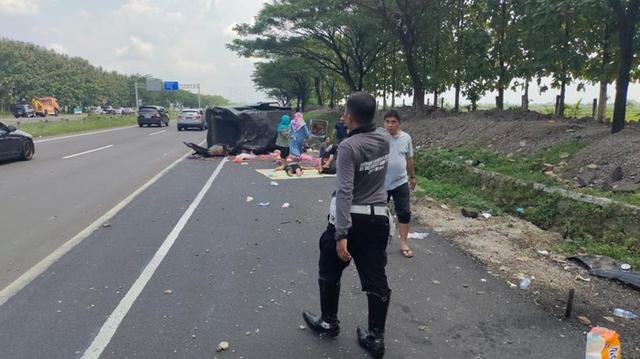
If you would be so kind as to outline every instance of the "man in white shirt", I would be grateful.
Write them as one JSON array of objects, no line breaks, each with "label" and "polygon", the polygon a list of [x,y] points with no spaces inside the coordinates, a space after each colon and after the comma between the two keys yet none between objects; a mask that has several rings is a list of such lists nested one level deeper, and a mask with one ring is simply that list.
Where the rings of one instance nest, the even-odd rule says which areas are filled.
[{"label": "man in white shirt", "polygon": [[401,120],[399,113],[395,110],[389,110],[384,117],[384,125],[389,138],[390,148],[388,167],[385,184],[389,199],[393,198],[396,214],[399,222],[400,248],[401,252],[405,257],[410,258],[414,256],[408,242],[408,235],[410,227],[411,216],[410,203],[410,191],[415,189],[416,181],[414,162],[413,158],[414,154],[411,136],[400,129]]}]

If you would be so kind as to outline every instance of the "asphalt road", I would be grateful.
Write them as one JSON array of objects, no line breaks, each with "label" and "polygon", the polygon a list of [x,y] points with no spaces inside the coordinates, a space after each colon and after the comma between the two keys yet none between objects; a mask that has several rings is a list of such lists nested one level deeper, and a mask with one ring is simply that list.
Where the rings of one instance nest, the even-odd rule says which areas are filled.
[{"label": "asphalt road", "polygon": [[181,141],[201,142],[204,138],[204,132],[178,132],[174,127],[152,128],[129,127],[102,131],[96,133],[44,139],[35,141],[36,152],[33,160],[26,162],[19,161],[0,164],[0,269],[0,290],[6,286],[106,212],[152,177],[188,151]]},{"label": "asphalt road", "polygon": [[[152,358],[367,358],[356,342],[355,326],[366,322],[366,296],[361,292],[354,267],[345,270],[339,316],[343,330],[335,341],[318,338],[302,326],[301,311],[306,308],[318,310],[317,270],[318,238],[325,225],[328,201],[334,185],[334,179],[286,180],[272,187],[269,179],[255,172],[252,167],[271,165],[259,162],[246,166],[212,160],[184,160],[142,193],[110,220],[110,226],[98,229],[0,308],[0,353],[5,358],[95,358]],[[511,288],[487,274],[480,266],[449,243],[432,234],[425,240],[413,242],[416,255],[411,261],[400,256],[395,243],[390,243],[388,274],[393,291],[386,335],[388,358],[583,358],[585,337],[582,330],[552,318]],[[230,342],[229,352],[216,353],[216,346],[223,340]],[[270,202],[270,207],[258,207],[258,202]],[[285,201],[292,205],[288,208],[280,208]],[[256,201],[246,202],[247,195]]]}]

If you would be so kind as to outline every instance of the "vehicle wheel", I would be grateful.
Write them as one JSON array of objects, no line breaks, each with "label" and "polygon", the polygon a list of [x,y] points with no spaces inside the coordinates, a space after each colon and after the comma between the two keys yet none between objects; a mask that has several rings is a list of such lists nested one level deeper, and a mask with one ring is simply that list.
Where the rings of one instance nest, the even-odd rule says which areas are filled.
[{"label": "vehicle wheel", "polygon": [[184,129],[180,126],[177,126],[177,129],[179,132],[183,130]]},{"label": "vehicle wheel", "polygon": [[139,127],[142,128],[143,126],[143,124],[139,124]]},{"label": "vehicle wheel", "polygon": [[59,114],[59,110],[56,109],[54,113],[54,117],[55,115],[57,117]]},{"label": "vehicle wheel", "polygon": [[48,115],[48,113],[45,109],[43,116],[43,117],[47,117]]},{"label": "vehicle wheel", "polygon": [[200,131],[204,131],[205,130],[205,126],[204,125],[200,127]]},{"label": "vehicle wheel", "polygon": [[32,159],[33,157],[34,151],[34,147],[33,143],[29,141],[24,144],[20,158],[22,160],[27,161]]}]

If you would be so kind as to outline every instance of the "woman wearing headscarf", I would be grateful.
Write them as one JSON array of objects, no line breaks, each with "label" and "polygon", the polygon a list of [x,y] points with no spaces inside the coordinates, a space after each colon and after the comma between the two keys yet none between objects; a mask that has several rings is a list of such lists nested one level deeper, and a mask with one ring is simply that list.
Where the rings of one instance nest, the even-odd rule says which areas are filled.
[{"label": "woman wearing headscarf", "polygon": [[280,120],[279,124],[277,128],[276,148],[280,151],[280,156],[284,163],[289,155],[289,150],[291,135],[291,128],[290,117],[287,115],[283,115]]},{"label": "woman wearing headscarf", "polygon": [[303,152],[305,140],[310,137],[310,133],[303,118],[302,113],[298,112],[294,115],[294,118],[291,124],[291,139],[289,147],[291,155],[297,158],[301,156]]}]

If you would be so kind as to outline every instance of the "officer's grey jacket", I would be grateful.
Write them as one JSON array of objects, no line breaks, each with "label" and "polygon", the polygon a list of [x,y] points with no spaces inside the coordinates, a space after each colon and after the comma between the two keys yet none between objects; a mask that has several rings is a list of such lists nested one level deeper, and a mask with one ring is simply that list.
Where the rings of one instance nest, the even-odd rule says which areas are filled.
[{"label": "officer's grey jacket", "polygon": [[375,130],[375,126],[371,124],[370,126],[362,127],[354,130],[339,146],[337,160],[336,218],[335,222],[336,232],[336,239],[345,238],[352,224],[351,219],[351,205],[363,205],[386,206],[387,200],[387,193],[385,189],[385,180],[389,151],[389,145],[387,137]]}]

